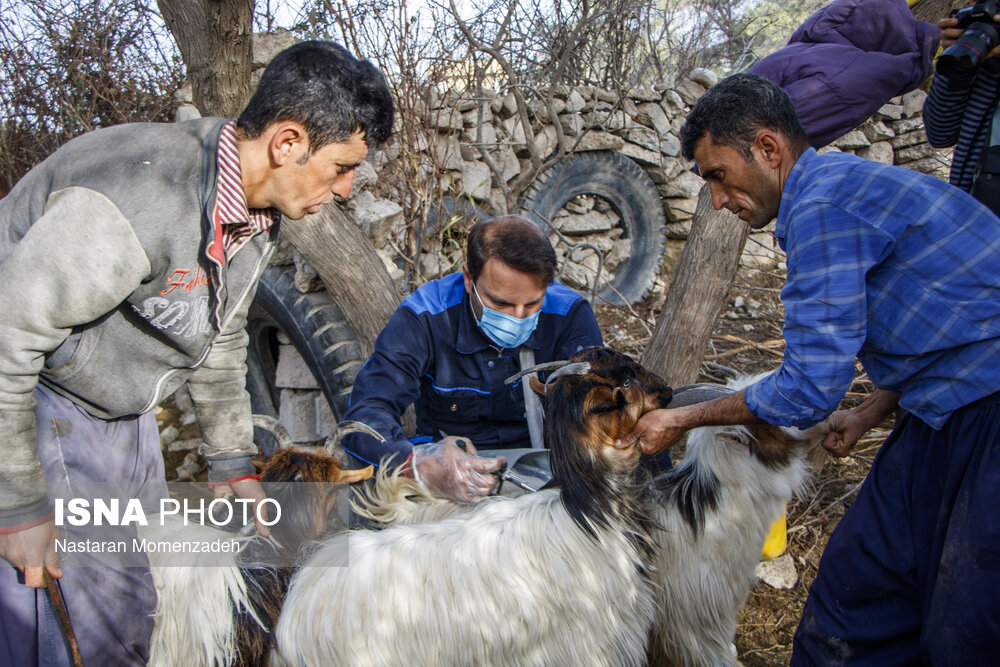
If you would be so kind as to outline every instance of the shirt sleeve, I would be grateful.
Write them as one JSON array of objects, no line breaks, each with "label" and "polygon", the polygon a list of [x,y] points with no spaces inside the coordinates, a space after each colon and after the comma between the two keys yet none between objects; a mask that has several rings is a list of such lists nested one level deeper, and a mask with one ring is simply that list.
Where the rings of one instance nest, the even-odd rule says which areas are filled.
[{"label": "shirt sleeve", "polygon": [[788,277],[781,296],[785,309],[784,338],[786,342],[784,361],[777,371],[747,388],[746,403],[752,413],[771,424],[805,428],[821,421],[834,411],[854,379],[854,361],[866,337],[867,313],[866,273],[891,251],[892,239],[877,229],[834,205],[824,202],[805,205],[793,211],[785,248],[788,260]]},{"label": "shirt sleeve", "polygon": [[412,446],[405,436],[400,421],[402,414],[419,397],[420,379],[429,366],[432,352],[432,342],[425,322],[404,305],[398,308],[376,340],[373,353],[356,377],[345,420],[359,421],[372,428],[385,438],[385,444],[366,434],[349,434],[342,443],[346,451],[366,463],[378,465],[392,457],[400,464],[411,452]]},{"label": "shirt sleeve", "polygon": [[21,524],[48,512],[45,480],[35,451],[36,437],[33,394],[47,354],[61,345],[75,326],[89,323],[116,308],[150,272],[150,263],[130,224],[106,196],[86,188],[72,187],[51,194],[43,215],[34,223],[0,266],[0,527]]},{"label": "shirt sleeve", "polygon": [[970,96],[974,75],[966,76],[957,75],[949,76],[935,73],[929,93],[924,102],[923,111],[924,126],[928,142],[932,147],[941,148],[954,146],[957,142],[965,109]]}]

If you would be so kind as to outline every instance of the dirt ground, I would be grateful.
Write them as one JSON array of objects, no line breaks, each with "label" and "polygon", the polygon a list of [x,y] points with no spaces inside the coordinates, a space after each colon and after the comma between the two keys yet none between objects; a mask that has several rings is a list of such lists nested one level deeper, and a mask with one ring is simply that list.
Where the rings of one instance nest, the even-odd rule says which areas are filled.
[{"label": "dirt ground", "polygon": [[[788,549],[798,573],[798,583],[791,590],[779,590],[759,582],[740,615],[736,644],[741,663],[749,667],[788,665],[791,654],[791,643],[809,587],[815,577],[820,558],[830,534],[851,503],[891,425],[889,421],[866,435],[848,458],[838,460],[829,457],[817,472],[806,494],[788,504]],[[713,331],[711,344],[702,367],[701,381],[724,381],[727,369],[743,373],[756,373],[775,369],[780,365],[784,347],[782,337],[783,311],[780,301],[780,289],[784,282],[784,272],[778,269],[760,270],[741,268],[727,298],[726,305]],[[611,344],[633,355],[639,355],[645,347],[663,299],[662,295],[653,297],[629,310],[608,306],[598,306],[595,310],[605,332],[610,332]],[[856,379],[840,408],[847,409],[861,403],[873,388],[858,365]],[[674,451],[676,461],[682,453]]]},{"label": "dirt ground", "polygon": [[[849,458],[839,460],[828,458],[805,494],[789,503],[787,515],[788,549],[798,573],[798,583],[791,590],[777,590],[759,582],[740,616],[736,644],[740,661],[748,667],[788,665],[791,653],[791,642],[810,585],[829,535],[853,500],[891,423],[887,423],[867,434]],[[782,330],[783,316],[779,293],[785,277],[779,269],[759,270],[741,268],[728,296],[722,315],[716,325],[703,367],[701,381],[724,381],[727,372],[754,373],[775,369],[780,365],[783,352]],[[664,296],[660,293],[630,308],[596,305],[595,310],[608,344],[638,358],[646,346]],[[180,413],[170,400],[156,409],[161,428],[171,424],[180,427],[179,441],[199,436],[196,424],[180,425]],[[859,368],[856,379],[842,405],[846,409],[860,403],[873,388]],[[168,481],[175,479],[174,470],[183,462],[186,452],[164,452]],[[675,460],[682,458],[682,451],[673,451]],[[206,472],[202,470],[195,477],[203,481]],[[669,269],[664,269],[664,278],[669,281]]]}]

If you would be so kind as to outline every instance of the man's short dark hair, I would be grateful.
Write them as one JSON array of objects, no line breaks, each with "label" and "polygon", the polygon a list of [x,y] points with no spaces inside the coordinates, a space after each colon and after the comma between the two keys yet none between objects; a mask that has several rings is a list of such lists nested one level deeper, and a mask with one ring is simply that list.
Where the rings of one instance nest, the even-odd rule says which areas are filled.
[{"label": "man's short dark hair", "polygon": [[761,76],[743,73],[727,77],[711,88],[700,98],[688,116],[680,132],[683,154],[686,159],[693,159],[696,144],[707,132],[716,144],[726,145],[738,151],[748,162],[752,160],[751,147],[759,130],[766,128],[779,132],[787,138],[794,150],[804,150],[809,146],[808,139],[789,96],[776,84]]},{"label": "man's short dark hair", "polygon": [[545,286],[554,280],[556,264],[555,252],[548,238],[540,227],[523,217],[511,215],[481,220],[472,227],[468,238],[467,261],[473,281],[477,280],[488,259],[494,258],[518,271],[538,277]]},{"label": "man's short dark hair", "polygon": [[238,127],[251,139],[258,138],[272,123],[291,120],[302,124],[308,135],[310,153],[331,143],[347,141],[357,130],[364,131],[364,142],[370,147],[382,146],[390,135],[393,119],[393,103],[384,77],[368,60],[359,60],[338,44],[326,41],[304,41],[296,44],[277,54],[265,70],[255,93],[237,121]]}]

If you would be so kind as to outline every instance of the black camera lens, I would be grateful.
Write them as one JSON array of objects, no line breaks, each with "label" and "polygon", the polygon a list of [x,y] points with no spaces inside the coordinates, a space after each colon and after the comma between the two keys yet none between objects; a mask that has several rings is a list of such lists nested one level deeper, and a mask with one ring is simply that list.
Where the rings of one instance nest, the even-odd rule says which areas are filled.
[{"label": "black camera lens", "polygon": [[1000,43],[1000,37],[994,24],[982,22],[976,22],[971,25],[954,44],[944,51],[938,58],[936,68],[937,72],[946,75],[969,75],[979,66],[990,50]]}]

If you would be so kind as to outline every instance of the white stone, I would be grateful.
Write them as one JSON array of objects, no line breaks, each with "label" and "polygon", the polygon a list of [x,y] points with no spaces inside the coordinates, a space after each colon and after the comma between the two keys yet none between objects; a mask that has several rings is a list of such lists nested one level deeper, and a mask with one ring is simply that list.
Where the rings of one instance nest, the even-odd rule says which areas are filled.
[{"label": "white stone", "polygon": [[619,150],[625,143],[624,139],[606,132],[595,130],[588,130],[583,135],[575,150],[579,151],[596,150]]},{"label": "white stone", "polygon": [[664,90],[663,99],[663,103],[669,107],[664,109],[668,116],[672,116],[684,109],[685,103],[683,99],[677,91],[673,89]]},{"label": "white stone", "polygon": [[165,446],[175,441],[179,435],[179,431],[176,426],[168,425],[159,432],[161,445]]},{"label": "white stone", "polygon": [[707,68],[703,68],[699,67],[692,70],[687,76],[687,78],[700,84],[707,89],[718,83],[718,75],[713,71]]},{"label": "white stone", "polygon": [[696,198],[704,185],[704,180],[690,171],[683,171],[676,177],[658,188],[662,196],[672,198]]},{"label": "white stone", "polygon": [[903,114],[903,107],[900,105],[891,103],[882,106],[877,113],[880,115],[897,120],[901,118]]},{"label": "white stone", "polygon": [[295,44],[297,40],[289,31],[283,28],[279,28],[272,32],[259,32],[254,34],[252,38],[252,67],[257,68],[266,66],[278,53]]},{"label": "white stone", "polygon": [[558,144],[558,132],[554,126],[548,125],[542,129],[539,133],[534,136],[534,141],[536,149],[540,158],[545,159],[554,151]]},{"label": "white stone", "polygon": [[459,131],[464,127],[461,113],[454,109],[443,108],[430,111],[428,119],[428,127],[432,129],[437,129],[444,132]]},{"label": "white stone", "polygon": [[173,452],[197,450],[203,443],[202,439],[198,438],[192,439],[176,440],[167,446],[167,452]]},{"label": "white stone", "polygon": [[787,553],[777,558],[759,563],[756,568],[756,576],[766,584],[776,589],[787,590],[794,588],[798,580],[798,574],[793,560],[790,554]]},{"label": "white stone", "polygon": [[698,197],[682,199],[672,199],[668,200],[667,217],[672,222],[682,222],[690,220],[693,216],[697,208]]},{"label": "white stone", "polygon": [[665,155],[673,157],[679,156],[681,152],[681,143],[678,137],[672,133],[668,133],[663,139],[661,139],[659,147],[661,152]]},{"label": "white stone", "polygon": [[652,88],[638,87],[629,90],[628,93],[630,99],[642,102],[657,102],[661,99],[662,95]]},{"label": "white stone", "polygon": [[566,100],[566,104],[565,111],[569,113],[578,113],[583,110],[586,103],[584,97],[576,90],[572,90]]},{"label": "white stone", "polygon": [[318,389],[319,385],[305,361],[293,345],[280,345],[275,375],[275,386],[281,389]]},{"label": "white stone", "polygon": [[465,162],[461,171],[461,189],[475,200],[482,201],[488,197],[491,185],[492,177],[489,167],[485,164],[481,162]]},{"label": "white stone", "polygon": [[568,235],[577,236],[610,230],[614,225],[612,219],[606,214],[599,213],[595,211],[591,211],[584,214],[576,214],[568,215],[558,227],[564,234]]},{"label": "white stone", "polygon": [[665,112],[659,103],[648,102],[638,105],[635,119],[644,125],[653,129],[661,135],[665,135],[669,133],[671,129],[671,123]]},{"label": "white stone", "polygon": [[521,172],[519,163],[513,150],[505,146],[495,159],[501,170],[502,176],[505,182],[509,182]]},{"label": "white stone", "polygon": [[866,159],[877,162],[888,164],[894,164],[894,152],[890,143],[884,141],[874,142],[871,146],[859,149],[857,154]]},{"label": "white stone", "polygon": [[903,115],[908,118],[922,114],[922,109],[927,93],[921,89],[917,89],[902,96]]},{"label": "white stone", "polygon": [[405,272],[397,266],[393,260],[392,255],[386,250],[379,248],[376,252],[382,261],[388,274],[393,282],[398,282],[405,276]]},{"label": "white stone", "polygon": [[887,126],[883,121],[877,120],[872,120],[861,128],[866,137],[872,143],[883,141],[893,138],[896,133],[893,129]]},{"label": "white stone", "polygon": [[462,169],[464,162],[462,156],[461,146],[456,138],[449,136],[439,136],[435,140],[435,152],[434,157],[435,161],[438,166],[447,170],[458,170]]},{"label": "white stone", "polygon": [[577,114],[564,114],[559,116],[560,125],[565,135],[572,137],[579,135],[582,131],[584,126],[583,118]]},{"label": "white stone", "polygon": [[364,190],[375,184],[377,180],[377,174],[375,168],[369,161],[365,160],[360,163],[355,169],[354,174],[354,179],[352,185],[351,195]]},{"label": "white stone", "polygon": [[201,471],[203,467],[200,462],[200,456],[194,452],[190,452],[185,457],[181,465],[175,469],[176,477],[176,481],[181,481],[194,480],[195,476]]},{"label": "white stone", "polygon": [[677,83],[675,90],[686,105],[693,106],[698,99],[706,92],[706,88],[698,82],[688,79],[683,79]]},{"label": "white stone", "polygon": [[648,150],[656,152],[660,152],[660,138],[656,131],[642,127],[625,130],[625,136],[628,141]]},{"label": "white stone", "polygon": [[201,118],[201,115],[197,107],[192,104],[180,104],[175,112],[174,121],[177,122],[182,122]]},{"label": "white stone", "polygon": [[403,209],[398,203],[389,200],[373,198],[370,202],[365,202],[356,206],[352,212],[352,216],[355,221],[368,235],[377,247],[381,247],[391,232],[394,223],[402,217]]},{"label": "white stone", "polygon": [[643,164],[657,167],[661,165],[662,156],[659,151],[652,151],[641,147],[631,143],[625,142],[617,151]]},{"label": "white stone", "polygon": [[315,391],[302,391],[290,389],[281,389],[280,396],[279,421],[288,431],[293,442],[300,443],[316,442],[325,438],[326,434],[320,432],[316,425],[321,419],[317,412]]},{"label": "white stone", "polygon": [[853,130],[830,143],[832,145],[843,150],[851,150],[870,145],[870,142],[863,132],[857,130]]}]

